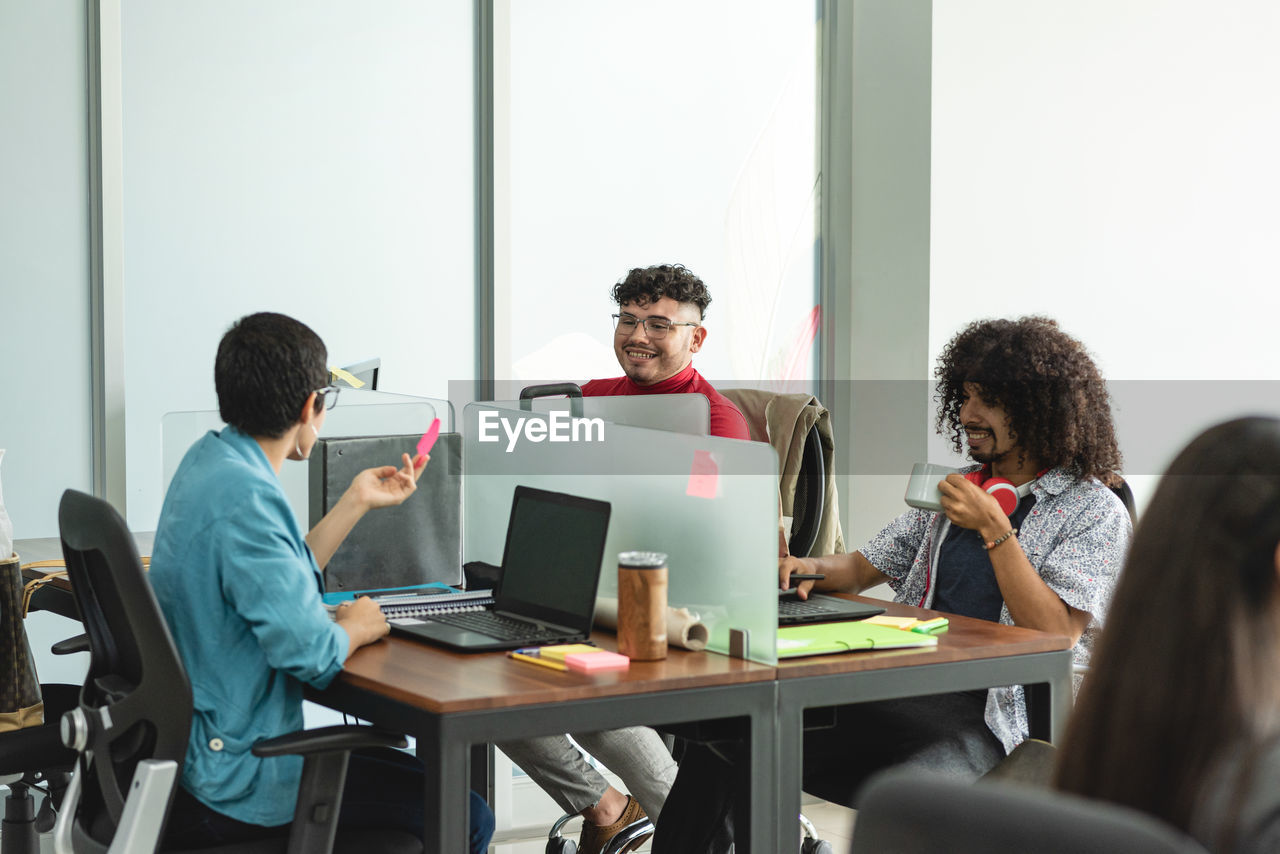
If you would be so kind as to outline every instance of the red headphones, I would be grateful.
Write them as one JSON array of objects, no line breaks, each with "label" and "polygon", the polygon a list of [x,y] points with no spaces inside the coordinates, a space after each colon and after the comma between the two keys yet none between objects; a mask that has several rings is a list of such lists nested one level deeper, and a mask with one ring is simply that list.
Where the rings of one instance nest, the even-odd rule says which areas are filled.
[{"label": "red headphones", "polygon": [[995,497],[1006,516],[1012,515],[1018,505],[1019,499],[1016,487],[1007,479],[996,477],[989,477],[989,469],[985,468],[963,474],[964,478]]}]

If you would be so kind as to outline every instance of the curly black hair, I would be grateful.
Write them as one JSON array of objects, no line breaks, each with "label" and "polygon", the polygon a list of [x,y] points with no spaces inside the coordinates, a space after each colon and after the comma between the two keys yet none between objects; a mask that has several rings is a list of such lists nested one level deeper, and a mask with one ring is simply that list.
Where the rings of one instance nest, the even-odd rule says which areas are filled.
[{"label": "curly black hair", "polygon": [[710,294],[702,280],[682,264],[633,268],[612,290],[612,298],[618,306],[633,302],[642,307],[667,296],[677,302],[697,305],[702,319],[711,301]]},{"label": "curly black hair", "polygon": [[959,414],[965,398],[965,382],[978,385],[983,402],[1004,409],[1010,432],[1024,454],[1042,466],[1067,468],[1080,478],[1095,477],[1107,485],[1118,484],[1121,459],[1113,425],[1109,391],[1092,359],[1082,344],[1062,331],[1054,320],[1039,315],[1012,320],[984,320],[971,323],[944,348],[935,371],[938,434],[950,437],[956,451],[963,452],[964,433]]}]

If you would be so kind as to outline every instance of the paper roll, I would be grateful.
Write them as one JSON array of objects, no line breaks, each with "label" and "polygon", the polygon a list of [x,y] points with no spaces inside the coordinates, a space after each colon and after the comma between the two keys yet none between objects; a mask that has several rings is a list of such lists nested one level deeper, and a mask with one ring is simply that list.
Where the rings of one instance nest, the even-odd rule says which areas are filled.
[{"label": "paper roll", "polygon": [[[668,644],[694,651],[700,651],[705,648],[709,637],[709,630],[700,620],[699,616],[685,608],[667,607],[667,632]],[[616,631],[617,627],[618,602],[616,598],[597,598],[594,621],[596,626]]]}]

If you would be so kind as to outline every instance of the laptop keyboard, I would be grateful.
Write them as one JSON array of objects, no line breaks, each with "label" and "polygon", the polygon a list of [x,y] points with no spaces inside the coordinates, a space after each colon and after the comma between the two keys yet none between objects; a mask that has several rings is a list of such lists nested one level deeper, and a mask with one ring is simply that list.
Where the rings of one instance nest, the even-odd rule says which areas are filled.
[{"label": "laptop keyboard", "polygon": [[831,613],[832,609],[822,604],[809,601],[794,599],[784,599],[780,598],[778,604],[778,613],[780,617],[786,616],[797,617]]},{"label": "laptop keyboard", "polygon": [[478,632],[505,641],[527,641],[533,644],[565,638],[565,632],[540,627],[535,623],[502,615],[492,611],[477,612],[434,615],[430,619],[459,628]]}]

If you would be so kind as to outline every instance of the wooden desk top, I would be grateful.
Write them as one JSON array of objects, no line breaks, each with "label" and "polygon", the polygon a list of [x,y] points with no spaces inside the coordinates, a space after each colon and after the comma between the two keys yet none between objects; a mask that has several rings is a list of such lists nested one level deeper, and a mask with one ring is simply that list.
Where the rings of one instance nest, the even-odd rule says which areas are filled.
[{"label": "wooden desk top", "polygon": [[[457,653],[422,642],[393,636],[357,651],[336,679],[347,685],[440,714],[665,691],[769,681],[774,679],[777,671],[773,667],[716,654],[671,648],[667,660],[652,662],[633,661],[628,670],[594,674],[557,671],[507,658],[505,652]],[[595,632],[591,640],[604,649],[616,651],[616,636],[605,632]]]},{"label": "wooden desk top", "polygon": [[944,615],[949,621],[948,631],[937,635],[939,642],[936,648],[922,648],[844,653],[783,660],[778,663],[778,679],[806,677],[830,674],[844,674],[908,666],[918,666],[1066,650],[1072,647],[1068,637],[859,596],[843,596],[858,601],[871,602],[885,607],[887,615],[926,619]]}]

